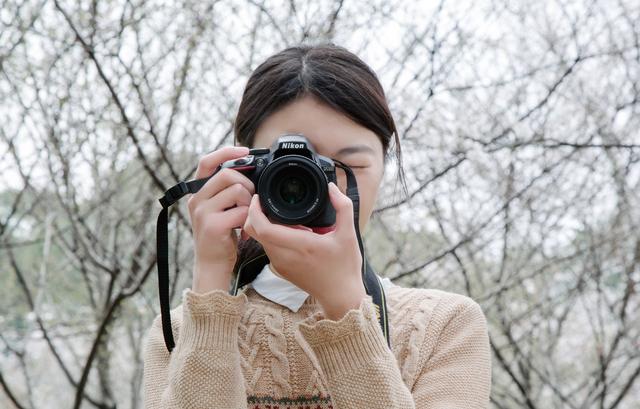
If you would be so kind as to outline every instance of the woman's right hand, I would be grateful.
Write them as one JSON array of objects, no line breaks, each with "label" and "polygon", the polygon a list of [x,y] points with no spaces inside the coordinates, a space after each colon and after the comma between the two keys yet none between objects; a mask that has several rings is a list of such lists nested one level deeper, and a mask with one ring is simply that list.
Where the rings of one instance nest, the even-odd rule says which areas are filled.
[{"label": "woman's right hand", "polygon": [[[254,186],[250,179],[238,171],[226,168],[220,171],[212,177],[194,194],[188,199],[188,207],[195,245],[195,259],[192,290],[197,293],[205,293],[215,289],[228,290],[237,256],[237,237],[232,229],[244,225],[252,195],[254,194]],[[248,147],[228,147],[221,148],[202,157],[199,162],[196,173],[196,180],[212,174],[219,164],[229,160],[245,156],[250,152]]]}]

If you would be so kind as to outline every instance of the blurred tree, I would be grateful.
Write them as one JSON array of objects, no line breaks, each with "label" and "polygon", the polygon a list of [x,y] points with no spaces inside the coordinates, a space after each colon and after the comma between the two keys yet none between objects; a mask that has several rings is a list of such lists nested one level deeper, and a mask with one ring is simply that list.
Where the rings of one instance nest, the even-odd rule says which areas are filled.
[{"label": "blurred tree", "polygon": [[[199,156],[233,142],[232,123],[247,76],[261,60],[291,44],[332,41],[351,49],[373,67],[384,85],[400,130],[410,195],[399,196],[392,161],[364,240],[377,270],[403,286],[431,287],[467,294],[480,303],[489,321],[494,364],[492,405],[497,408],[635,408],[640,400],[640,331],[638,293],[640,253],[640,4],[634,0],[586,1],[420,1],[316,2],[235,0],[175,2],[3,0],[0,10],[0,319],[0,407],[32,408],[53,407],[137,408],[141,405],[142,343],[158,307],[155,255],[155,227],[161,193],[178,181],[193,177]],[[170,224],[172,305],[178,305],[182,289],[190,285],[192,262],[191,230],[185,203],[172,207]]]}]

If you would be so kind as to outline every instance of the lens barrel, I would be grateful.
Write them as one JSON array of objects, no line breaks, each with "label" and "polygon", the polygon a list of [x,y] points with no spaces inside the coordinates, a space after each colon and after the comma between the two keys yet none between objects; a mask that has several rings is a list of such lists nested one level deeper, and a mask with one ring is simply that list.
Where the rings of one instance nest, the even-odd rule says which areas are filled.
[{"label": "lens barrel", "polygon": [[259,195],[263,209],[268,217],[285,224],[304,224],[314,219],[323,211],[328,195],[327,178],[318,164],[306,157],[299,155],[292,154],[282,156],[269,163],[262,173],[258,182],[257,191]]}]

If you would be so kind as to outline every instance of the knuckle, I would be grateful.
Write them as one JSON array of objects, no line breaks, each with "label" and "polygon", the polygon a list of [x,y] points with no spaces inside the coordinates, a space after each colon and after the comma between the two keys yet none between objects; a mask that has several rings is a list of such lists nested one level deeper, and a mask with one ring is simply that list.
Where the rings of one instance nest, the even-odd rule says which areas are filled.
[{"label": "knuckle", "polygon": [[244,205],[240,206],[238,206],[239,211],[242,217],[245,221],[248,215],[248,206]]},{"label": "knuckle", "polygon": [[219,180],[227,182],[231,180],[233,175],[232,174],[232,169],[228,168],[224,168],[220,170],[217,175]]},{"label": "knuckle", "polygon": [[187,206],[190,212],[193,212],[196,202],[194,199],[194,195],[190,195],[192,196],[188,198],[187,202]]},{"label": "knuckle", "polygon": [[255,192],[255,186],[253,182],[247,176],[243,175],[242,175],[246,180],[247,186],[249,187],[248,190],[251,194],[254,194]]},{"label": "knuckle", "polygon": [[213,159],[209,156],[206,155],[199,158],[196,173],[197,175],[204,176],[203,174],[206,172],[213,166],[212,160]]},{"label": "knuckle", "polygon": [[218,171],[207,183],[208,184],[216,185],[216,190],[222,190],[230,184],[230,177],[229,173],[230,171],[227,167]]},{"label": "knuckle", "polygon": [[233,193],[237,196],[239,196],[246,190],[244,186],[240,183],[236,183],[232,185]]},{"label": "knuckle", "polygon": [[201,223],[202,211],[202,206],[194,206],[191,211],[191,213],[195,222],[199,224]]},{"label": "knuckle", "polygon": [[238,175],[238,180],[244,182],[248,186],[253,184],[252,180],[246,174],[239,171],[236,171],[237,177]]}]

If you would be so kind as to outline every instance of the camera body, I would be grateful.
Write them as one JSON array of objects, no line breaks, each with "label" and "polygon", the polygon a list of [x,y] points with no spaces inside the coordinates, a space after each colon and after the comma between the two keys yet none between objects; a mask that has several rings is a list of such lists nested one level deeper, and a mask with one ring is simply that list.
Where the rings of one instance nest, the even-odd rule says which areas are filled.
[{"label": "camera body", "polygon": [[328,189],[328,182],[336,182],[335,164],[332,159],[316,153],[311,143],[301,134],[286,134],[279,137],[270,148],[251,149],[247,156],[222,163],[219,169],[230,168],[245,174],[253,183],[264,212],[269,219],[285,224],[294,225],[298,224],[310,227],[328,227],[335,224],[336,212],[330,201]]}]

